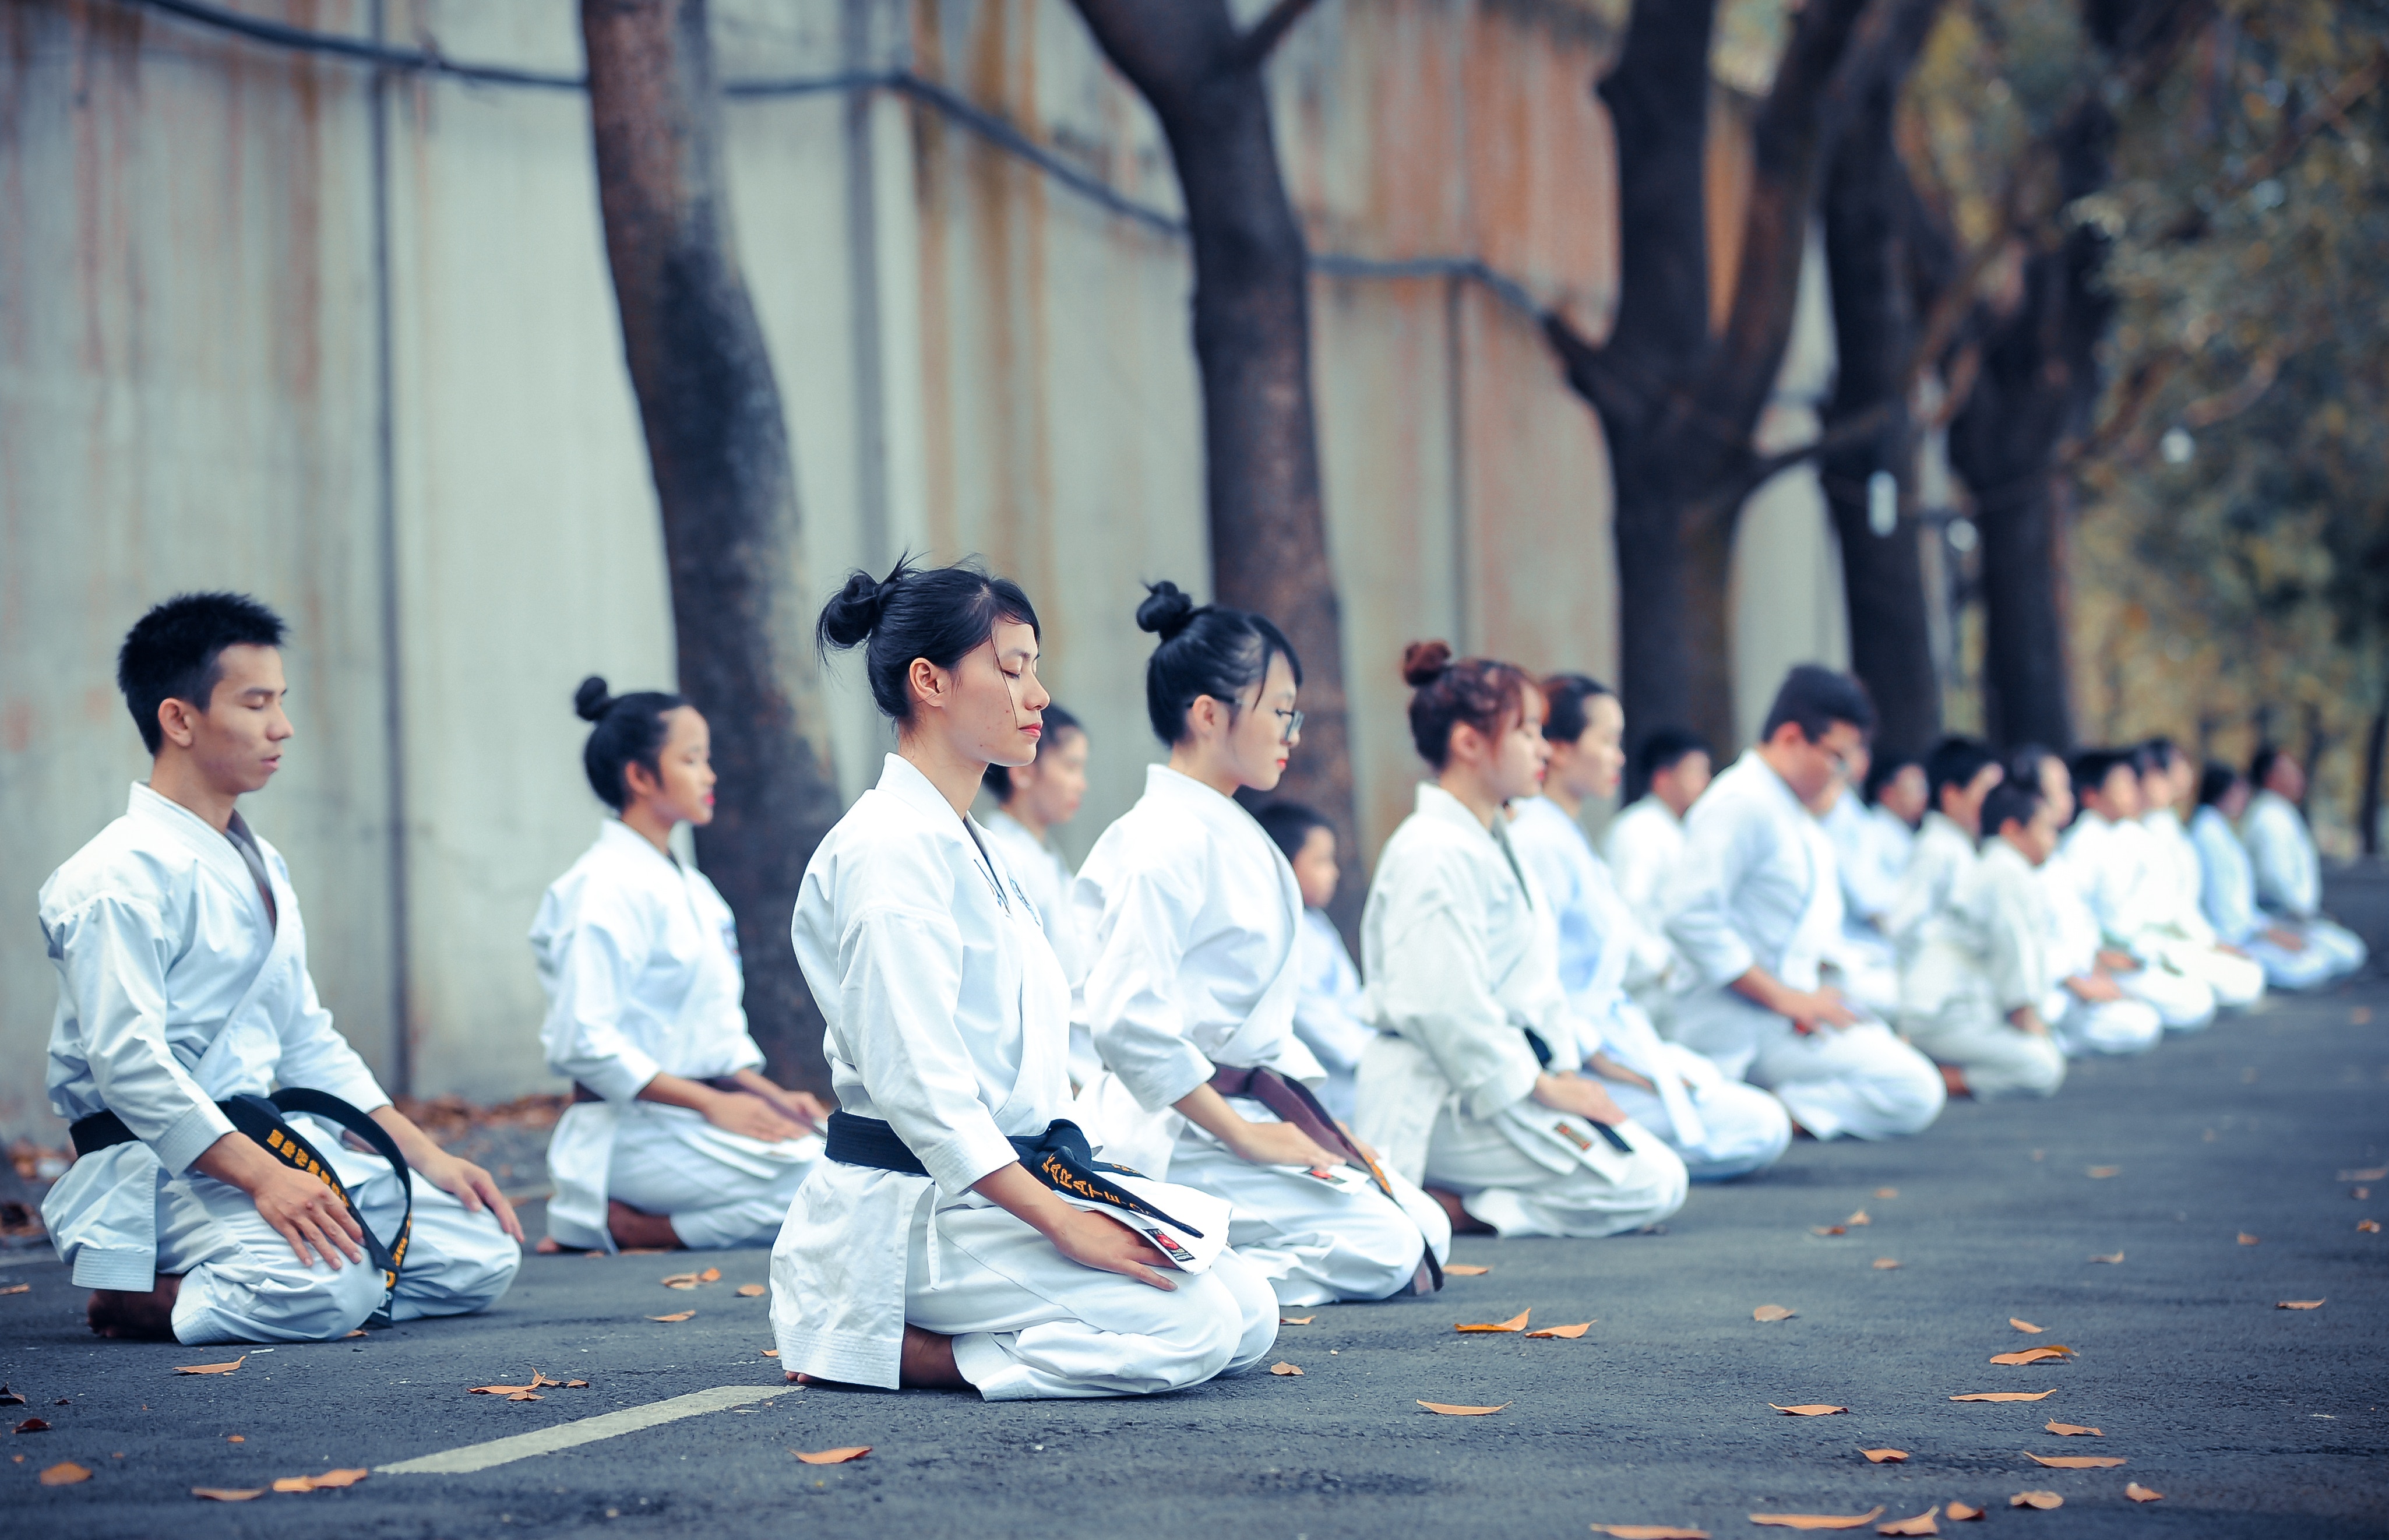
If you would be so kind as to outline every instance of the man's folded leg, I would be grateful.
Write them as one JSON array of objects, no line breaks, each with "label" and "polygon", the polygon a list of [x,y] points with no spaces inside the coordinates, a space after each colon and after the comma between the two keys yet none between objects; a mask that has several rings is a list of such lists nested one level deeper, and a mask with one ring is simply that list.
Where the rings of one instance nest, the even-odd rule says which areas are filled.
[{"label": "man's folded leg", "polygon": [[158,1272],[182,1274],[183,1282],[172,1310],[173,1335],[184,1343],[326,1341],[358,1328],[383,1301],[383,1274],[368,1261],[343,1261],[337,1270],[321,1260],[302,1266],[286,1240],[262,1218],[246,1192],[195,1171],[160,1185]]}]

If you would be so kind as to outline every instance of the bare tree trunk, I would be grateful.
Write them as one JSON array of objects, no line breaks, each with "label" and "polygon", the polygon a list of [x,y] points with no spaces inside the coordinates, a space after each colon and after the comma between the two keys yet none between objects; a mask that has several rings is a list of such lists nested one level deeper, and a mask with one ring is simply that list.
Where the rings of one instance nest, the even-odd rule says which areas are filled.
[{"label": "bare tree trunk", "polygon": [[2385,695],[2373,713],[2367,737],[2362,785],[2359,791],[2357,821],[2362,852],[2370,859],[2381,855],[2382,783],[2385,756],[2389,756],[2389,695]]},{"label": "bare tree trunk", "polygon": [[793,465],[777,384],[733,248],[706,0],[581,0],[596,165],[607,248],[665,532],[681,690],[709,719],[721,810],[696,840],[702,864],[735,911],[746,972],[746,1012],[777,1078],[828,1091],[817,1012],[788,941],[791,910],[806,863],[840,808],[824,746],[815,665],[808,647]]},{"label": "bare tree trunk", "polygon": [[[1277,795],[1309,803],[1329,818],[1352,865],[1365,868],[1356,816],[1339,605],[1326,536],[1311,389],[1308,245],[1281,176],[1262,68],[1271,51],[1314,0],[1282,0],[1248,30],[1238,30],[1225,0],[1073,0],[1102,51],[1154,109],[1168,141],[1185,202],[1195,274],[1192,326],[1203,392],[1207,515],[1215,598],[1269,617],[1284,630],[1303,659],[1303,739]],[[1356,935],[1366,871],[1339,887],[1333,913],[1348,936]]]}]

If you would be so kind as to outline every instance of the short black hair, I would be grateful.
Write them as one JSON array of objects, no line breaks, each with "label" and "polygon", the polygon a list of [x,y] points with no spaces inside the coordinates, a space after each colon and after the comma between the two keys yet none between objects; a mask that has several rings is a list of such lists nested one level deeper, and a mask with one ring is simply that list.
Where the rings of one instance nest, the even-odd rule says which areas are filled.
[{"label": "short black hair", "polygon": [[1658,773],[1669,770],[1695,752],[1714,760],[1714,753],[1706,740],[1697,733],[1684,727],[1666,726],[1655,730],[1642,740],[1637,755],[1638,773],[1645,783]]},{"label": "short black hair", "polygon": [[1610,687],[1582,673],[1557,673],[1540,681],[1539,688],[1545,698],[1547,714],[1540,732],[1550,743],[1574,745],[1590,726],[1587,704],[1592,699],[1615,694]]},{"label": "short black hair", "polygon": [[179,594],[151,608],[127,633],[117,655],[117,681],[144,743],[154,757],[164,743],[157,711],[167,698],[184,700],[204,711],[221,677],[220,658],[224,648],[236,645],[280,646],[287,631],[285,621],[255,598],[226,591]]},{"label": "short black hair", "polygon": [[2011,749],[2007,758],[2008,776],[2011,781],[2038,783],[2042,766],[2046,761],[2055,759],[2063,766],[2065,762],[2055,752],[2038,743],[2027,743]]},{"label": "short black hair", "polygon": [[2282,751],[2277,744],[2268,742],[2260,745],[2251,758],[2247,776],[2253,787],[2261,788],[2265,786],[2273,767]]},{"label": "short black hair", "polygon": [[1813,744],[1825,736],[1834,722],[1847,722],[1870,738],[1877,723],[1875,709],[1862,682],[1850,674],[1814,664],[1795,665],[1780,687],[1761,730],[1760,740],[1771,739],[1781,726],[1788,722],[1797,724],[1805,739]]},{"label": "short black hair", "polygon": [[2229,765],[2209,760],[2203,768],[2198,794],[2198,805],[2202,807],[2217,806],[2228,796],[2234,785],[2241,782],[2241,774]]},{"label": "short black hair", "polygon": [[1187,714],[1195,699],[1207,694],[1236,710],[1241,692],[1264,681],[1272,655],[1284,655],[1297,687],[1304,674],[1298,655],[1279,628],[1265,617],[1219,605],[1199,605],[1171,581],[1151,583],[1134,613],[1138,627],[1161,638],[1148,662],[1145,681],[1151,728],[1163,744],[1173,745],[1186,737]]},{"label": "short black hair", "polygon": [[1917,755],[1897,751],[1890,751],[1872,757],[1862,788],[1862,800],[1870,807],[1877,805],[1883,788],[1908,768],[1923,766],[1923,761]]},{"label": "short black hair", "polygon": [[990,575],[973,559],[937,568],[917,564],[907,553],[882,580],[857,569],[823,608],[814,630],[821,655],[866,643],[864,669],[875,701],[882,714],[900,723],[910,719],[913,705],[906,677],[913,660],[922,657],[939,668],[951,668],[991,637],[995,624],[1006,620],[1026,624],[1041,639],[1041,630],[1032,605],[1016,582]]},{"label": "short black hair", "polygon": [[2155,768],[2169,770],[2178,756],[2177,745],[2171,736],[2160,734],[2148,739],[2139,745],[2143,774],[2153,763]]},{"label": "short black hair", "polygon": [[[1044,746],[1058,745],[1067,733],[1085,732],[1079,719],[1056,704],[1049,704],[1041,713],[1042,732],[1039,740],[1038,753],[1041,757]],[[990,763],[983,773],[983,784],[1001,803],[1009,800],[1014,792],[1011,778],[1012,768]]]},{"label": "short black hair", "polygon": [[2045,800],[2038,786],[2014,780],[1999,783],[1986,797],[1981,816],[1982,831],[1986,837],[1999,834],[2010,821],[2028,825]]},{"label": "short black hair", "polygon": [[2106,780],[2117,767],[2128,767],[2138,775],[2138,758],[2134,750],[2110,748],[2094,748],[2078,752],[2068,766],[2076,793],[2089,794],[2101,792]]},{"label": "short black hair", "polygon": [[602,676],[586,677],[575,692],[574,704],[577,716],[594,724],[583,749],[583,769],[595,795],[619,813],[626,808],[631,798],[626,771],[635,762],[660,779],[660,751],[669,736],[666,715],[688,704],[680,694],[658,692],[638,692],[613,697]]},{"label": "short black hair", "polygon": [[1929,806],[1939,811],[1943,792],[1952,785],[1963,790],[1986,767],[1999,765],[1999,757],[1987,742],[1964,735],[1950,735],[1936,744],[1926,759]]},{"label": "short black hair", "polygon": [[1298,855],[1313,831],[1322,829],[1334,832],[1334,824],[1318,810],[1298,801],[1282,800],[1270,803],[1253,816],[1290,861]]}]

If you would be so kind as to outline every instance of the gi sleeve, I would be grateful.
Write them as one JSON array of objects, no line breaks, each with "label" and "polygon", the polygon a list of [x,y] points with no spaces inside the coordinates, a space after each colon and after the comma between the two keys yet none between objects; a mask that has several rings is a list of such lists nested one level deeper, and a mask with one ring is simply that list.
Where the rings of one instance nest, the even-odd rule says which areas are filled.
[{"label": "gi sleeve", "polygon": [[1987,981],[2001,1015],[2040,1002],[2053,984],[2046,950],[2046,919],[2038,907],[2029,870],[2020,866],[2013,871],[1988,872],[1983,910],[1987,933],[1983,939]]},{"label": "gi sleeve", "polygon": [[2206,918],[2221,939],[2236,944],[2245,943],[2259,928],[2254,902],[2253,880],[2245,855],[2219,815],[2204,809],[2191,831],[2201,867],[2201,903]]},{"label": "gi sleeve", "polygon": [[1471,901],[1466,884],[1447,864],[1445,870],[1421,874],[1425,880],[1404,899],[1404,910],[1384,933],[1383,960],[1372,986],[1382,1025],[1426,1051],[1472,1117],[1488,1118],[1531,1094],[1541,1069],[1529,1045],[1497,996],[1480,928],[1484,905]]},{"label": "gi sleeve", "polygon": [[[1211,1079],[1216,1068],[1187,1037],[1175,986],[1183,960],[1183,936],[1202,904],[1203,870],[1194,862],[1169,860],[1112,872],[1100,888],[1082,874],[1080,894],[1101,897],[1081,998],[1091,1034],[1104,1062],[1147,1111],[1166,1109]],[[1082,920],[1094,906],[1080,897],[1079,910]]]},{"label": "gi sleeve", "polygon": [[1350,1074],[1356,1071],[1362,1051],[1377,1033],[1366,1016],[1357,971],[1333,926],[1306,913],[1298,942],[1303,953],[1303,983],[1295,1012],[1294,1033],[1330,1073]]},{"label": "gi sleeve", "polygon": [[[302,954],[296,963],[300,982],[300,997],[296,1006],[279,1025],[281,1053],[275,1075],[282,1085],[313,1088],[328,1092],[368,1113],[390,1103],[390,1099],[349,1040],[335,1026],[332,1014],[322,1006]],[[294,916],[285,913],[283,923],[289,923]]]},{"label": "gi sleeve", "polygon": [[2297,825],[2297,815],[2285,800],[2268,794],[2251,810],[2246,821],[2246,843],[2252,860],[2259,901],[2300,920],[2313,917],[2319,906],[2319,895],[2309,891],[2311,885],[2304,845],[2306,832]]},{"label": "gi sleeve", "polygon": [[541,1033],[549,1071],[585,1086],[611,1103],[628,1103],[660,1072],[661,1065],[633,1041],[621,1025],[626,987],[646,966],[651,949],[648,929],[622,901],[589,901],[573,918],[555,948],[550,1009]]},{"label": "gi sleeve", "polygon": [[103,1104],[151,1150],[169,1173],[179,1176],[217,1140],[235,1129],[173,1054],[166,1040],[166,975],[175,942],[154,910],[133,899],[103,895],[45,923],[48,950],[73,1011],[83,1055]]},{"label": "gi sleeve", "polygon": [[1734,806],[1696,807],[1688,827],[1684,867],[1668,891],[1666,934],[1704,984],[1723,986],[1757,965],[1757,957],[1735,922],[1731,897],[1752,872],[1769,832],[1769,821],[1753,810]]}]

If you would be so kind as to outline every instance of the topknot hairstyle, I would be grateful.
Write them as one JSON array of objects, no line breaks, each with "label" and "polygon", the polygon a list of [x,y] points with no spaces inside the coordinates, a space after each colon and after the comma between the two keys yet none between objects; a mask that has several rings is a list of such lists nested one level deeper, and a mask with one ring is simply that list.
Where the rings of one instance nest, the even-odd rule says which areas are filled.
[{"label": "topknot hairstyle", "polygon": [[609,694],[607,681],[594,674],[584,679],[574,694],[574,707],[579,718],[594,724],[582,751],[584,770],[594,795],[619,813],[626,808],[631,799],[626,769],[633,762],[660,777],[660,752],[669,735],[667,714],[690,703],[677,694],[638,691],[620,697]]},{"label": "topknot hairstyle", "polygon": [[1187,714],[1195,699],[1207,695],[1237,711],[1242,693],[1263,681],[1273,655],[1284,655],[1298,687],[1304,676],[1299,656],[1281,630],[1263,616],[1214,604],[1198,605],[1174,583],[1165,580],[1147,585],[1147,594],[1135,610],[1139,628],[1160,638],[1147,666],[1146,691],[1150,725],[1162,743],[1174,745],[1186,736]]},{"label": "topknot hairstyle", "polygon": [[221,677],[220,657],[224,648],[236,645],[280,646],[287,630],[280,617],[252,597],[226,592],[182,593],[153,607],[128,631],[118,655],[117,681],[147,748],[154,757],[162,749],[163,734],[157,714],[167,698],[185,701],[204,711]]},{"label": "topknot hairstyle", "polygon": [[1541,730],[1544,737],[1554,744],[1575,745],[1590,726],[1589,701],[1616,694],[1606,685],[1581,673],[1556,673],[1542,681],[1539,687],[1547,702],[1547,715]]},{"label": "topknot hairstyle", "polygon": [[1513,711],[1523,711],[1526,694],[1537,688],[1531,677],[1515,665],[1481,656],[1456,660],[1449,644],[1439,640],[1410,643],[1403,655],[1402,677],[1414,692],[1407,710],[1415,749],[1430,765],[1439,770],[1448,764],[1452,730],[1463,722],[1489,737],[1498,733]]},{"label": "topknot hairstyle", "polygon": [[865,644],[865,675],[880,713],[900,723],[911,720],[913,706],[906,675],[913,659],[924,658],[938,668],[950,668],[990,638],[995,624],[1004,620],[1026,624],[1041,638],[1041,627],[1025,592],[1010,579],[991,576],[974,559],[941,567],[922,567],[907,553],[882,580],[856,569],[822,610],[815,630],[821,655]]}]

